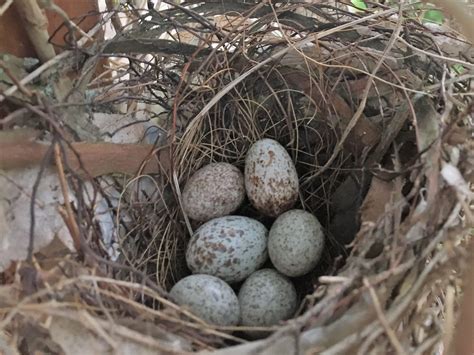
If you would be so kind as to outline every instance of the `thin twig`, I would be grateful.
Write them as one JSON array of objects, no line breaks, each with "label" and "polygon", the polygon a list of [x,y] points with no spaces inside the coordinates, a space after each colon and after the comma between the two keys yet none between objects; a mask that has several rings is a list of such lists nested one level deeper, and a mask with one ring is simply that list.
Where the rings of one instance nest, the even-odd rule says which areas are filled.
[{"label": "thin twig", "polygon": [[363,281],[364,285],[368,288],[374,307],[380,322],[384,328],[391,343],[398,355],[402,355],[406,354],[406,353],[401,344],[384,315],[383,312],[382,307],[379,300],[377,295],[373,287],[369,282],[367,278],[364,278]]},{"label": "thin twig", "polygon": [[13,0],[6,0],[4,4],[0,6],[0,16],[2,16],[8,9],[13,2]]},{"label": "thin twig", "polygon": [[43,159],[41,164],[35,181],[32,188],[30,207],[30,221],[29,240],[27,257],[27,261],[31,264],[33,259],[34,248],[35,226],[36,219],[35,218],[35,202],[38,190],[41,180],[42,176],[48,165],[48,161],[50,160],[53,155],[53,145],[50,145]]},{"label": "thin twig", "polygon": [[19,13],[29,38],[41,62],[46,62],[54,58],[56,54],[53,46],[48,42],[49,38],[49,34],[47,30],[48,21],[44,13],[39,6],[37,0],[15,0],[16,9]]},{"label": "thin twig", "polygon": [[0,60],[0,67],[5,73],[13,82],[19,89],[21,93],[29,97],[30,97],[34,94],[23,85],[21,83],[11,71],[7,64]]},{"label": "thin twig", "polygon": [[82,254],[81,242],[81,238],[79,228],[72,210],[70,199],[68,191],[68,185],[65,177],[64,168],[62,161],[61,152],[59,145],[59,143],[54,143],[54,149],[55,163],[63,196],[67,217],[68,224],[72,230],[70,230],[74,246],[76,250],[79,254]]}]

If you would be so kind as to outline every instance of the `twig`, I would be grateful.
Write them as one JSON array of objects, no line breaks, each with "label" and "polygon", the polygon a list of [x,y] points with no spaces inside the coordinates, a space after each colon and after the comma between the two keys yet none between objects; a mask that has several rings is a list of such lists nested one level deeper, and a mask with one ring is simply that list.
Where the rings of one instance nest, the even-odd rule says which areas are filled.
[{"label": "twig", "polygon": [[343,283],[349,281],[350,281],[347,277],[341,276],[322,276],[317,280],[321,283],[326,284]]},{"label": "twig", "polygon": [[13,0],[6,0],[4,4],[1,6],[0,7],[0,16],[2,16],[8,9],[13,2]]},{"label": "twig", "polygon": [[72,21],[70,19],[65,11],[51,0],[43,0],[42,3],[42,7],[48,9],[49,9],[57,13],[63,20],[66,25],[70,31],[74,30],[74,29],[78,31],[81,35],[89,40],[93,40],[93,37],[90,36],[86,33],[78,26]]},{"label": "twig", "polygon": [[27,256],[27,260],[30,264],[32,263],[34,248],[34,240],[35,222],[36,222],[35,215],[35,201],[40,182],[43,174],[53,154],[53,146],[51,144],[43,158],[40,168],[32,189],[30,208],[30,219],[29,242]]},{"label": "twig", "polygon": [[[437,253],[425,267],[414,284],[406,294],[400,299],[396,299],[390,310],[386,316],[387,321],[392,322],[400,317],[407,309],[420,290],[424,285],[427,278],[438,265],[445,257],[445,253]],[[362,331],[347,337],[341,342],[326,350],[323,354],[328,355],[336,355],[344,352],[362,338],[367,338],[361,349],[365,351],[369,344],[380,335],[383,331],[378,319],[365,327]],[[439,244],[445,236],[447,229],[451,226],[453,218],[457,218],[460,209],[458,204],[453,209],[451,214],[427,247],[423,251],[417,260],[424,260]]]},{"label": "twig", "polygon": [[75,248],[78,253],[82,255],[81,241],[80,237],[80,232],[75,218],[72,209],[68,191],[68,186],[65,177],[60,148],[58,143],[54,143],[54,153],[56,166],[59,178],[60,185],[62,191],[68,224],[71,228],[71,236]]},{"label": "twig", "polygon": [[2,68],[7,76],[12,80],[15,85],[17,85],[20,91],[20,92],[29,97],[31,97],[33,95],[31,91],[30,91],[25,87],[21,84],[21,83],[11,71],[9,67],[1,60],[0,61],[0,68]]},{"label": "twig", "polygon": [[472,69],[474,68],[474,64],[459,59],[447,57],[423,50],[411,44],[401,37],[399,37],[399,41],[400,41],[408,47],[427,56],[428,56],[448,62],[460,64],[468,68]]},{"label": "twig", "polygon": [[443,327],[444,329],[443,344],[444,350],[445,348],[447,352],[451,347],[451,345],[455,328],[454,310],[455,296],[455,290],[453,286],[449,285],[446,291],[445,306],[446,310],[445,313],[445,319]]},{"label": "twig", "polygon": [[364,285],[368,288],[374,307],[380,322],[384,328],[391,343],[398,355],[406,354],[401,344],[384,315],[383,312],[382,307],[379,300],[377,295],[373,287],[369,282],[367,278],[364,278],[363,281]]},{"label": "twig", "polygon": [[39,6],[36,0],[15,0],[16,7],[22,19],[29,38],[41,62],[46,62],[54,58],[56,54],[53,47],[49,42],[49,35],[47,28],[48,21],[45,15]]},{"label": "twig", "polygon": [[173,171],[173,181],[178,200],[182,213],[184,217],[186,226],[188,230],[189,235],[191,236],[193,235],[193,231],[187,215],[183,208],[183,205],[181,195],[181,191],[180,191],[178,179],[175,171]]},{"label": "twig", "polygon": [[20,117],[24,115],[28,112],[28,109],[24,108],[21,108],[11,113],[0,119],[0,125],[5,125],[12,121],[13,121]]},{"label": "twig", "polygon": [[105,3],[106,1],[107,10],[111,12],[113,14],[111,18],[111,22],[116,34],[120,33],[122,29],[122,24],[117,12],[116,11],[119,5],[116,5],[116,2],[112,0],[106,0]]}]

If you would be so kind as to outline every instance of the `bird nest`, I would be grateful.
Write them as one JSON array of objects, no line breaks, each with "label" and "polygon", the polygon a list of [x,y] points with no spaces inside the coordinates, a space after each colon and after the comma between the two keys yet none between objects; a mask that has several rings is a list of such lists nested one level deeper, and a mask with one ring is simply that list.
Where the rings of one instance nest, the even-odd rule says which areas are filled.
[{"label": "bird nest", "polygon": [[[96,109],[118,101],[140,105],[160,129],[150,161],[158,162],[161,171],[156,175],[139,174],[122,185],[121,201],[117,215],[119,257],[114,261],[99,259],[100,274],[72,259],[65,260],[70,280],[58,281],[44,291],[44,297],[24,301],[28,306],[17,310],[24,316],[34,312],[72,319],[81,314],[79,323],[110,345],[120,339],[132,339],[141,346],[165,352],[208,351],[225,354],[287,353],[424,353],[449,343],[449,320],[455,310],[450,294],[459,292],[459,273],[467,257],[468,225],[473,219],[468,207],[472,196],[467,182],[472,175],[472,144],[468,141],[472,108],[468,93],[471,85],[472,51],[456,32],[435,25],[425,26],[418,20],[421,9],[407,5],[401,8],[372,7],[369,11],[350,11],[345,4],[315,4],[291,1],[282,3],[211,2],[169,6],[168,10],[139,12],[134,23],[100,48],[99,56],[126,57],[119,91],[108,92],[118,84],[94,83],[100,93],[93,104]],[[199,226],[185,216],[181,202],[181,190],[194,171],[211,162],[228,162],[242,169],[249,145],[262,138],[273,138],[285,147],[295,164],[301,189],[296,207],[312,212],[323,225],[328,240],[320,263],[310,274],[294,279],[301,303],[296,317],[273,327],[256,329],[272,333],[266,339],[248,340],[242,327],[221,327],[208,324],[168,299],[166,290],[189,273],[183,256],[191,233]],[[258,213],[247,200],[234,214],[250,216],[270,227],[273,220]],[[106,330],[114,325],[115,335],[108,335]]]}]

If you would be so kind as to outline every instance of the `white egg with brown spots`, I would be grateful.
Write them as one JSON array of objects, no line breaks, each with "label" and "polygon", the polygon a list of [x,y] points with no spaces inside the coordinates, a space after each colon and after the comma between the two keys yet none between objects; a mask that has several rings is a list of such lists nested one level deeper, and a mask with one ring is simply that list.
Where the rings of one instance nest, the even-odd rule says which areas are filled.
[{"label": "white egg with brown spots", "polygon": [[216,277],[209,275],[192,275],[182,279],[174,285],[170,292],[170,296],[178,305],[185,306],[195,315],[201,318],[208,323],[221,326],[230,326],[237,325],[240,320],[240,308],[237,296],[231,287],[223,281]]},{"label": "white egg with brown spots", "polygon": [[290,156],[283,146],[276,141],[271,139],[263,139],[254,143],[247,152],[245,163],[245,187],[249,200],[255,208],[265,215],[275,217],[286,211],[293,207],[298,198],[299,190],[299,184],[296,169]]},{"label": "white egg with brown spots", "polygon": [[276,269],[285,275],[292,277],[302,276],[312,270],[319,263],[325,243],[325,236],[321,225],[317,218],[310,213],[303,210],[296,209],[285,212],[277,218],[270,229],[268,241],[268,248],[269,256]]},{"label": "white egg with brown spots", "polygon": [[268,232],[265,226],[256,220],[242,216],[225,216],[210,220],[197,229],[189,242],[186,253],[186,259],[189,269],[196,274],[209,274],[220,278],[228,283],[238,282],[243,280],[263,265],[268,258],[267,247],[267,240]]},{"label": "white egg with brown spots", "polygon": [[244,177],[240,170],[236,167],[227,163],[212,163],[203,167],[194,173],[185,185],[182,195],[183,209],[188,216],[194,220],[204,222],[214,218],[227,215],[235,211],[241,204],[245,197]]},{"label": "white egg with brown spots", "polygon": [[294,285],[287,277],[272,269],[262,269],[252,274],[243,284],[239,292],[238,297],[240,305],[242,325],[247,326],[272,326],[290,318],[294,315],[297,305],[297,294]]}]

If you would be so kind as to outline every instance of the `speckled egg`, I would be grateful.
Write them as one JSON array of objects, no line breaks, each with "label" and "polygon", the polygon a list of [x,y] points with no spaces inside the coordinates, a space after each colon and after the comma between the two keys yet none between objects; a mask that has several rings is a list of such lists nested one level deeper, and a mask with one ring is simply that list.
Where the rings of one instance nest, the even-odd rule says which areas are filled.
[{"label": "speckled egg", "polygon": [[227,215],[233,212],[240,206],[244,199],[245,195],[244,178],[242,172],[236,167],[227,163],[213,163],[205,166],[194,173],[185,185],[182,195],[183,208],[187,215],[194,220],[204,222],[214,218]]},{"label": "speckled egg", "polygon": [[314,268],[320,260],[324,246],[324,233],[321,225],[315,216],[308,212],[296,209],[285,212],[276,219],[269,232],[268,245],[269,256],[276,269],[287,276],[294,277],[304,275]]},{"label": "speckled egg", "polygon": [[297,294],[295,288],[289,279],[275,270],[271,269],[262,269],[252,274],[243,284],[239,292],[238,296],[241,312],[242,325],[247,326],[269,326],[277,324],[281,321],[291,318],[295,313],[297,305]]},{"label": "speckled egg", "polygon": [[240,308],[237,296],[231,287],[219,278],[209,275],[191,275],[182,279],[174,285],[169,294],[177,304],[187,306],[191,312],[211,324],[223,326],[228,326],[237,325],[240,320]]},{"label": "speckled egg", "polygon": [[298,199],[298,194],[299,184],[296,169],[292,160],[287,151],[277,141],[270,139],[262,139],[253,144],[247,153],[245,164],[245,186],[249,199],[253,206],[263,214],[274,217],[291,208]]},{"label": "speckled egg", "polygon": [[210,220],[201,226],[193,235],[188,245],[186,253],[186,259],[188,266],[193,273],[202,274],[209,274],[220,278],[229,283],[241,281],[262,266],[268,257],[267,248],[267,240],[268,232],[264,225],[253,219],[241,216],[226,216]]}]

